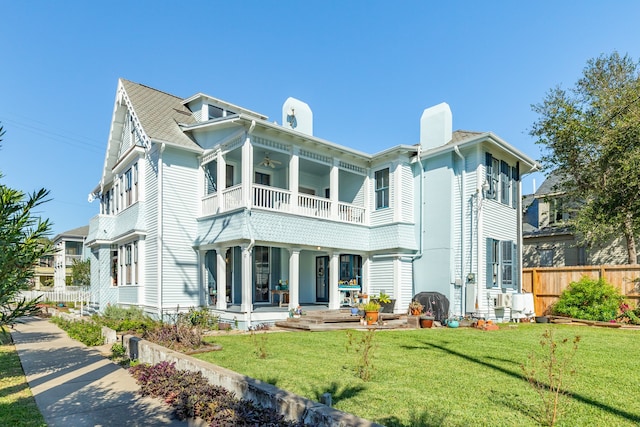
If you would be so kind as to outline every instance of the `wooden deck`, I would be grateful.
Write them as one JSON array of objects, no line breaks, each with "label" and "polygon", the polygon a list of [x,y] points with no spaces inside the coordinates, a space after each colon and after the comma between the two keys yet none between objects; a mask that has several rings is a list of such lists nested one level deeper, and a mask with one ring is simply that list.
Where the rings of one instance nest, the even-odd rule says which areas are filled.
[{"label": "wooden deck", "polygon": [[298,318],[287,318],[286,320],[276,322],[275,326],[283,329],[311,331],[326,331],[350,329],[367,329],[373,327],[380,329],[413,329],[419,327],[419,324],[411,318],[404,314],[399,314],[381,313],[378,324],[369,326],[360,324],[360,316],[352,316],[349,309],[340,309],[338,310],[321,310],[309,311]]}]

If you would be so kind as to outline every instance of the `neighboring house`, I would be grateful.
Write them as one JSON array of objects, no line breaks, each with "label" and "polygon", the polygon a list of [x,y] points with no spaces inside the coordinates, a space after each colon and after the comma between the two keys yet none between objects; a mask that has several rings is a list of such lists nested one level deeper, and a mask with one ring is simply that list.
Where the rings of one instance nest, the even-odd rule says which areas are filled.
[{"label": "neighboring house", "polygon": [[54,264],[53,255],[42,256],[38,261],[38,263],[34,269],[34,274],[31,280],[31,285],[34,289],[38,290],[42,288],[47,287],[53,286],[54,280]]},{"label": "neighboring house", "polygon": [[100,200],[100,213],[91,219],[87,245],[91,250],[92,291],[101,308],[111,305],[137,306],[156,316],[201,305],[244,328],[254,322],[270,322],[287,317],[287,308],[315,305],[336,309],[351,301],[349,287],[373,295],[384,292],[396,299],[395,312],[405,312],[412,297],[421,291],[437,291],[449,298],[451,314],[474,314],[489,318],[508,316],[504,309],[495,311],[494,297],[520,291],[521,177],[537,166],[534,161],[491,133],[453,131],[449,105],[443,104],[425,110],[420,121],[420,144],[398,145],[372,155],[313,136],[312,112],[307,104],[289,97],[282,107],[282,125],[268,120],[266,116],[200,93],[184,99],[123,79],[119,80],[102,177],[92,195]]},{"label": "neighboring house", "polygon": [[73,269],[72,268],[74,261],[80,261],[86,259],[84,250],[85,244],[85,240],[89,231],[89,226],[82,226],[59,234],[54,237],[53,242],[54,253],[53,257],[54,277],[54,290],[62,290],[66,287],[67,279],[71,277]]},{"label": "neighboring house", "polygon": [[626,241],[622,238],[617,238],[605,243],[587,247],[581,244],[572,226],[568,223],[574,207],[568,202],[562,189],[562,177],[552,171],[533,195],[528,195],[523,198],[523,267],[554,267],[588,265],[627,264]]}]

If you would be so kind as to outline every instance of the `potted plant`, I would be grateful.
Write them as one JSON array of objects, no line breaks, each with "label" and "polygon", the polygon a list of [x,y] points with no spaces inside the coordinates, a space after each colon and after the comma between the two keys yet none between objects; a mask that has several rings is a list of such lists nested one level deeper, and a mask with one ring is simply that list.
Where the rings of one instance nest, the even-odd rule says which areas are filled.
[{"label": "potted plant", "polygon": [[433,325],[434,318],[433,313],[429,310],[428,310],[420,316],[420,323],[422,328],[431,328]]},{"label": "potted plant", "polygon": [[370,301],[362,305],[362,309],[365,313],[365,318],[368,325],[371,325],[377,323],[379,315],[380,308],[381,308],[380,304],[375,301]]},{"label": "potted plant", "polygon": [[412,300],[409,305],[408,308],[408,313],[411,315],[416,316],[420,315],[421,312],[424,307],[420,302],[416,300]]},{"label": "potted plant", "polygon": [[387,313],[393,313],[396,300],[391,298],[389,295],[383,292],[380,292],[379,296],[372,298],[373,300],[378,302],[383,309],[382,312]]},{"label": "potted plant", "polygon": [[298,308],[293,309],[293,308],[289,310],[289,317],[292,318],[298,318],[302,315],[304,314],[302,309],[301,306],[296,307]]}]

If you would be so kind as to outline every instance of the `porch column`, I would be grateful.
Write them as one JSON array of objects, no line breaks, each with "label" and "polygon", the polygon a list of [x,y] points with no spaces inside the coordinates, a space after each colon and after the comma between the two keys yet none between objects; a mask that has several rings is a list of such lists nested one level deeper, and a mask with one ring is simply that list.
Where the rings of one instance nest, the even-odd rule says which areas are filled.
[{"label": "porch column", "polygon": [[226,187],[226,162],[222,154],[222,150],[219,150],[216,155],[217,167],[217,178],[216,183],[218,204],[219,208],[219,212],[224,212],[225,210],[224,202],[223,197],[223,191]]},{"label": "porch column", "polygon": [[199,273],[200,293],[199,297],[200,303],[199,305],[205,307],[210,305],[208,287],[208,279],[206,265],[206,250],[197,250]]},{"label": "porch column", "polygon": [[289,189],[291,193],[290,208],[291,213],[298,213],[298,203],[299,181],[299,147],[294,147],[290,160],[289,165]]},{"label": "porch column", "polygon": [[338,289],[339,273],[339,253],[330,253],[330,264],[329,268],[330,270],[329,293],[329,309],[340,309],[340,293]]},{"label": "porch column", "polygon": [[293,248],[289,250],[289,308],[296,308],[299,304],[299,262],[300,248]]},{"label": "porch column", "polygon": [[216,277],[217,297],[216,308],[220,310],[227,310],[226,279],[226,258],[225,258],[228,248],[216,248]]},{"label": "porch column", "polygon": [[252,267],[252,251],[247,244],[242,247],[242,285],[241,308],[241,312],[252,312],[252,305],[253,294],[252,290],[253,286]]},{"label": "porch column", "polygon": [[330,172],[330,191],[331,213],[331,218],[334,220],[338,219],[338,212],[339,190],[339,175],[338,160],[334,158],[334,162]]},{"label": "porch column", "polygon": [[252,201],[253,165],[253,149],[249,135],[247,134],[245,141],[242,147],[242,157],[241,166],[243,202],[244,206],[248,207],[252,207]]},{"label": "porch column", "polygon": [[361,284],[362,290],[361,288],[362,293],[367,294],[369,294],[369,276],[370,256],[368,255],[364,256],[363,257],[363,261],[361,275]]}]

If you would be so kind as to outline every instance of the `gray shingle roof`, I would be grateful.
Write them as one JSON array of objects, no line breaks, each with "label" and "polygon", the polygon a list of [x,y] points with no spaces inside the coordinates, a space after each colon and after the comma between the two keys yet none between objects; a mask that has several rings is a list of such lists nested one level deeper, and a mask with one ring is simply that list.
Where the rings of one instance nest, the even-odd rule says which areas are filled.
[{"label": "gray shingle roof", "polygon": [[123,79],[120,79],[145,132],[152,140],[162,141],[191,149],[202,150],[199,145],[180,129],[178,123],[190,124],[197,122],[192,114],[182,103],[183,99],[149,87]]},{"label": "gray shingle roof", "polygon": [[536,191],[535,194],[538,197],[544,196],[550,194],[562,192],[561,185],[563,181],[562,176],[558,173],[551,171],[545,180]]},{"label": "gray shingle roof", "polygon": [[457,130],[452,133],[452,138],[450,142],[448,143],[454,143],[462,141],[472,137],[475,136],[483,134],[482,132],[470,131],[461,130]]}]

